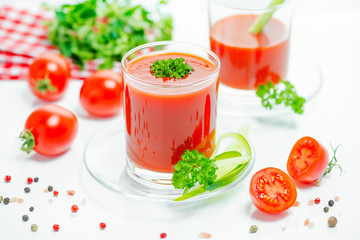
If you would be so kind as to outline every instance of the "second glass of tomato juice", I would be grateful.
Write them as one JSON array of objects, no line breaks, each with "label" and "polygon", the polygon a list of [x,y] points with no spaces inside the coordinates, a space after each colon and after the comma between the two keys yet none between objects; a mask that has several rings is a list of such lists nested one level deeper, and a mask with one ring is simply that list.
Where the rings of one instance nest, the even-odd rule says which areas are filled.
[{"label": "second glass of tomato juice", "polygon": [[222,85],[233,89],[250,90],[255,90],[261,84],[266,84],[269,80],[276,84],[281,79],[285,80],[287,72],[291,18],[292,9],[291,0],[209,0],[210,38],[211,49],[219,56],[222,66],[220,74],[220,78]]},{"label": "second glass of tomato juice", "polygon": [[[170,185],[174,166],[180,159],[186,149],[191,150],[195,149],[209,157],[214,149],[215,141],[215,132],[219,78],[220,62],[217,56],[212,52],[204,48],[191,44],[168,41],[166,42],[155,42],[139,46],[129,51],[122,59],[122,69],[124,81],[124,106],[125,132],[128,173],[133,177],[141,181]],[[184,73],[181,69],[186,65],[190,70]],[[172,72],[182,73],[179,75],[165,75]],[[165,66],[169,66],[170,71],[165,70]]]}]

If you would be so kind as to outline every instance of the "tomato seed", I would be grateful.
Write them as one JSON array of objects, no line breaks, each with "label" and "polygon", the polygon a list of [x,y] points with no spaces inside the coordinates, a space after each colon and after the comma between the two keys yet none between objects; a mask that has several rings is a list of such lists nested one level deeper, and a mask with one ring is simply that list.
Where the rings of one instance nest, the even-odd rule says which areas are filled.
[{"label": "tomato seed", "polygon": [[320,202],[320,198],[316,198],[314,202],[315,204],[319,204]]},{"label": "tomato seed", "polygon": [[5,182],[10,182],[11,180],[11,176],[10,175],[6,175],[4,178]]},{"label": "tomato seed", "polygon": [[297,207],[301,204],[300,203],[299,201],[295,201],[294,205],[292,206]]},{"label": "tomato seed", "polygon": [[337,201],[341,200],[340,199],[339,196],[335,196],[334,200]]},{"label": "tomato seed", "polygon": [[167,234],[165,233],[161,233],[160,236],[161,239],[163,239],[167,237]]},{"label": "tomato seed", "polygon": [[79,209],[77,205],[73,205],[71,208],[72,212],[76,213],[78,210]]},{"label": "tomato seed", "polygon": [[103,222],[102,222],[99,224],[100,228],[100,229],[104,230],[106,228],[106,224]]},{"label": "tomato seed", "polygon": [[58,224],[54,224],[53,226],[53,230],[56,232],[59,231],[60,227]]},{"label": "tomato seed", "polygon": [[17,202],[21,204],[22,203],[24,202],[24,199],[20,198],[18,198]]},{"label": "tomato seed", "polygon": [[10,199],[10,203],[13,203],[17,201],[17,197],[13,197]]},{"label": "tomato seed", "polygon": [[308,201],[308,205],[310,206],[314,205],[314,199],[313,201],[312,199]]},{"label": "tomato seed", "polygon": [[33,178],[29,177],[27,179],[27,183],[30,184],[33,182]]}]

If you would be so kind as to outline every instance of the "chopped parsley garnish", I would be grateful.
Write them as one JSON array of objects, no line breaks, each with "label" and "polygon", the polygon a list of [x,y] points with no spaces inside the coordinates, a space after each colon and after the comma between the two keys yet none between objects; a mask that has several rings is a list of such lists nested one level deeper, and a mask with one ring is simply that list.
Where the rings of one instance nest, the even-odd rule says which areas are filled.
[{"label": "chopped parsley garnish", "polygon": [[157,77],[170,78],[180,79],[185,77],[189,75],[190,71],[193,71],[193,68],[187,63],[183,61],[186,61],[182,58],[178,58],[174,59],[170,58],[168,60],[162,59],[163,60],[158,60],[152,63],[151,68],[151,74]]},{"label": "chopped parsley garnish", "polygon": [[259,85],[259,86],[256,92],[256,95],[261,98],[262,105],[266,108],[272,109],[273,105],[278,105],[284,103],[286,106],[290,106],[295,113],[300,114],[304,113],[304,105],[306,101],[303,97],[299,96],[296,91],[294,86],[288,81],[282,81],[282,79],[279,83],[275,85],[270,81],[266,84]]}]

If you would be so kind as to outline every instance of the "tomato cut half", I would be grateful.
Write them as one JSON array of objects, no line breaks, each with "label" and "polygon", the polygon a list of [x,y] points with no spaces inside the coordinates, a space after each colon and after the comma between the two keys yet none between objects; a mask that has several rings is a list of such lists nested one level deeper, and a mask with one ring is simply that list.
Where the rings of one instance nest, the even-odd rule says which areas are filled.
[{"label": "tomato cut half", "polygon": [[250,184],[250,193],[251,199],[254,205],[260,210],[267,213],[278,213],[283,211],[287,209],[293,205],[296,200],[297,195],[297,191],[293,181],[286,173],[279,169],[271,167],[260,170],[255,173],[252,178]]},{"label": "tomato cut half", "polygon": [[305,183],[311,183],[317,181],[324,173],[328,165],[329,159],[327,150],[317,141],[311,137],[303,137],[296,142],[292,149],[288,159],[287,166],[287,170],[290,176],[294,179],[300,182]]}]

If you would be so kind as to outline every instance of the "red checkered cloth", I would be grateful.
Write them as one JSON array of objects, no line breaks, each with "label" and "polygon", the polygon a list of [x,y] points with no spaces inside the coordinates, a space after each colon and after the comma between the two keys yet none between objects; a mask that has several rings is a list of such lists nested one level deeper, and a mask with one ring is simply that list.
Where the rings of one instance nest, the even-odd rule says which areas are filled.
[{"label": "red checkered cloth", "polygon": [[[47,40],[47,31],[44,25],[44,20],[52,19],[52,13],[41,9],[36,11],[32,10],[18,9],[11,6],[0,6],[0,79],[27,79],[29,66],[32,62],[34,57],[38,56],[42,53],[49,51],[59,51]],[[72,66],[72,70],[71,74],[73,79],[84,79],[98,68],[98,61],[90,61],[85,66],[85,70],[80,71],[79,67],[70,61]]]}]

